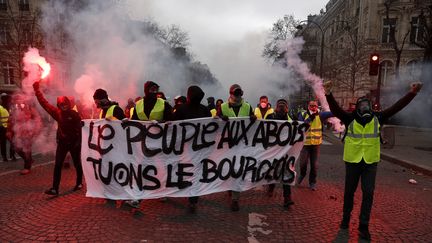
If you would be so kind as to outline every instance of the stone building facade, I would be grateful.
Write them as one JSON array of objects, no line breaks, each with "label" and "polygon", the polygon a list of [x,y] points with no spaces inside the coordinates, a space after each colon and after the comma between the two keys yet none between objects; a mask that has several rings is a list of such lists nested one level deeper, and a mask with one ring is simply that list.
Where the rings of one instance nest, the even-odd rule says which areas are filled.
[{"label": "stone building facade", "polygon": [[[422,10],[432,5],[432,0],[423,0],[330,0],[319,14],[310,16],[303,23],[297,34],[305,37],[305,45],[302,57],[311,67],[314,72],[321,75],[325,79],[333,80],[335,87],[333,92],[337,100],[345,109],[349,109],[358,97],[365,95],[375,97],[378,84],[378,76],[369,76],[369,58],[372,53],[377,53],[380,57],[381,93],[391,92],[398,82],[408,82],[418,80],[420,71],[419,64],[423,61],[424,50],[415,44],[422,35],[419,25],[419,16]],[[400,57],[399,75],[396,75],[396,69],[397,55],[395,49],[395,41],[397,48],[402,50]],[[387,9],[385,2],[390,2]],[[394,29],[394,41],[392,33]]]}]

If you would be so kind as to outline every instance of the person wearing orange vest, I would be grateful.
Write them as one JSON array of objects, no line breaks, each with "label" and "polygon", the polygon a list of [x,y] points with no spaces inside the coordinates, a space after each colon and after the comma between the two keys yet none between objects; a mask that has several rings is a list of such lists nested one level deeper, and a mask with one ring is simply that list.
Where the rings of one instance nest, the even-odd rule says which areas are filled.
[{"label": "person wearing orange vest", "polygon": [[324,88],[331,112],[344,123],[346,127],[346,131],[344,139],[344,147],[343,158],[346,170],[344,196],[343,215],[340,227],[342,229],[348,229],[354,201],[354,195],[361,177],[362,200],[359,218],[359,236],[364,239],[371,240],[371,235],[368,229],[373,200],[378,162],[380,161],[380,128],[382,123],[401,110],[410,103],[422,87],[422,83],[415,83],[411,84],[411,91],[408,93],[392,106],[382,111],[374,112],[370,100],[365,97],[360,97],[356,103],[356,109],[352,112],[346,112],[339,106],[331,93],[332,83],[329,81],[324,84]]},{"label": "person wearing orange vest", "polygon": [[107,119],[112,120],[114,119],[121,120],[125,118],[125,115],[121,107],[119,107],[118,103],[113,101],[109,100],[108,95],[106,91],[102,89],[97,89],[94,94],[93,97],[97,108],[101,109],[99,116],[99,119]]},{"label": "person wearing orange vest", "polygon": [[314,191],[316,190],[317,176],[317,169],[319,153],[320,146],[322,143],[322,139],[323,121],[328,118],[333,116],[331,112],[319,112],[318,107],[317,101],[310,101],[308,105],[308,110],[304,113],[299,115],[299,121],[309,122],[310,126],[306,133],[306,138],[304,142],[304,146],[300,154],[299,160],[300,166],[300,175],[298,181],[299,185],[305,177],[307,173],[307,166],[310,161],[309,185],[310,189]]},{"label": "person wearing orange vest", "polygon": [[270,114],[274,113],[274,111],[270,106],[270,105],[268,101],[268,97],[266,96],[261,96],[260,98],[260,102],[258,106],[257,108],[256,106],[254,113],[258,120],[259,119],[267,119],[267,118]]}]

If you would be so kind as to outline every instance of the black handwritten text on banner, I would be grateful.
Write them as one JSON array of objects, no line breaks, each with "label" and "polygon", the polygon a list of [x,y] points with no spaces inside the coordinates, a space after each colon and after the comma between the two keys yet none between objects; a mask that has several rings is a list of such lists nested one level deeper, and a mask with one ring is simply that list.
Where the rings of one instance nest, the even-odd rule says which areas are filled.
[{"label": "black handwritten text on banner", "polygon": [[267,120],[263,121],[259,120],[251,123],[249,119],[231,119],[227,122],[218,119],[205,118],[165,123],[129,121],[84,120],[82,146],[82,163],[87,186],[87,196],[114,199],[140,199],[166,197],[186,197],[203,195],[227,190],[242,191],[258,186],[273,183],[293,184],[295,177],[295,162],[303,146],[304,134],[309,125],[302,123]]}]

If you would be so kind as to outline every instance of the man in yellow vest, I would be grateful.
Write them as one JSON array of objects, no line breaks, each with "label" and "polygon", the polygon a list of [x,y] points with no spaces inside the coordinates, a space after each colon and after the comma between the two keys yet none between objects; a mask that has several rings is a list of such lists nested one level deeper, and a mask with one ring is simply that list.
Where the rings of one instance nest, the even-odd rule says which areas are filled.
[{"label": "man in yellow vest", "polygon": [[372,207],[378,161],[380,161],[380,127],[383,122],[398,112],[411,102],[422,87],[422,83],[412,83],[410,92],[403,97],[391,107],[380,112],[373,112],[370,100],[365,97],[359,98],[356,103],[356,109],[352,112],[346,112],[339,106],[331,93],[332,84],[331,81],[324,83],[325,94],[332,113],[344,123],[346,127],[346,131],[343,157],[346,169],[343,212],[343,216],[340,228],[345,229],[349,228],[349,223],[353,207],[354,195],[361,177],[362,200],[359,221],[359,233],[360,237],[367,240],[371,239],[370,233],[368,227]]},{"label": "man in yellow vest", "polygon": [[3,158],[3,162],[4,162],[8,161],[6,153],[6,143],[7,139],[6,134],[8,121],[9,117],[9,113],[7,109],[2,106],[2,99],[0,99],[0,144],[1,154]]},{"label": "man in yellow vest", "polygon": [[118,104],[117,102],[112,101],[108,99],[108,95],[106,91],[102,89],[97,89],[94,94],[93,96],[95,104],[96,104],[97,108],[101,109],[99,116],[99,119],[104,119],[115,120],[113,119],[121,120],[125,118],[125,115],[122,109]]},{"label": "man in yellow vest", "polygon": [[[140,99],[136,102],[134,107],[132,116],[131,120],[152,121],[161,122],[165,121],[169,121],[173,119],[173,114],[171,105],[163,99],[158,97],[161,93],[159,90],[159,85],[152,81],[147,81],[144,85],[144,98]],[[139,207],[140,200],[132,200],[127,202],[130,206],[135,207]]]},{"label": "man in yellow vest", "polygon": [[[220,110],[218,112],[218,116],[222,118],[223,120],[228,121],[230,117],[249,117],[252,121],[256,120],[256,117],[253,112],[251,105],[243,100],[242,95],[243,97],[243,91],[239,84],[235,84],[230,87],[229,93],[230,91],[230,96],[227,102],[223,103]],[[240,192],[232,191],[231,194],[232,199],[231,206],[231,211],[239,211],[239,202]]]},{"label": "man in yellow vest", "polygon": [[268,101],[268,97],[266,96],[261,96],[260,98],[260,102],[258,107],[256,107],[254,113],[258,120],[259,119],[266,119],[270,114],[274,113],[274,111],[270,106],[270,105]]},{"label": "man in yellow vest", "polygon": [[310,101],[308,104],[308,110],[304,113],[299,115],[299,120],[306,122],[310,124],[310,126],[306,133],[306,138],[304,142],[304,146],[300,154],[299,160],[300,166],[300,175],[298,180],[298,184],[300,184],[306,176],[307,172],[307,166],[310,161],[309,186],[311,190],[316,191],[317,175],[317,171],[319,154],[320,146],[322,143],[322,139],[323,121],[328,118],[333,116],[331,112],[320,112],[318,108],[318,101]]},{"label": "man in yellow vest", "polygon": [[163,99],[157,97],[159,90],[159,85],[158,85],[152,81],[147,81],[144,85],[144,92],[145,96],[141,99],[136,102],[135,107],[133,111],[132,120],[150,121],[157,121],[159,122],[172,120],[172,109],[171,105]]}]

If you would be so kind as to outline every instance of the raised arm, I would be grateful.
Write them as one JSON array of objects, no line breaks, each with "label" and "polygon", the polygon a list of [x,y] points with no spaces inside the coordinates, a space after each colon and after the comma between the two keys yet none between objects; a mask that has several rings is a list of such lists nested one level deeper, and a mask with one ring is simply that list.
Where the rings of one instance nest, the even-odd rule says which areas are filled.
[{"label": "raised arm", "polygon": [[40,90],[40,82],[38,81],[33,84],[34,91],[37,99],[40,105],[57,121],[59,120],[58,108],[50,104],[46,99],[43,94]]},{"label": "raised arm", "polygon": [[409,92],[395,103],[395,104],[385,110],[382,111],[382,117],[383,119],[387,119],[394,115],[405,107],[410,103],[420,90],[421,89],[423,84],[421,83],[412,83],[410,92]]},{"label": "raised arm", "polygon": [[342,109],[338,104],[334,98],[331,92],[332,86],[332,82],[330,81],[328,81],[324,83],[324,85],[325,95],[330,108],[331,112],[334,116],[338,118],[345,123],[345,121],[351,120],[350,119],[350,114]]}]

